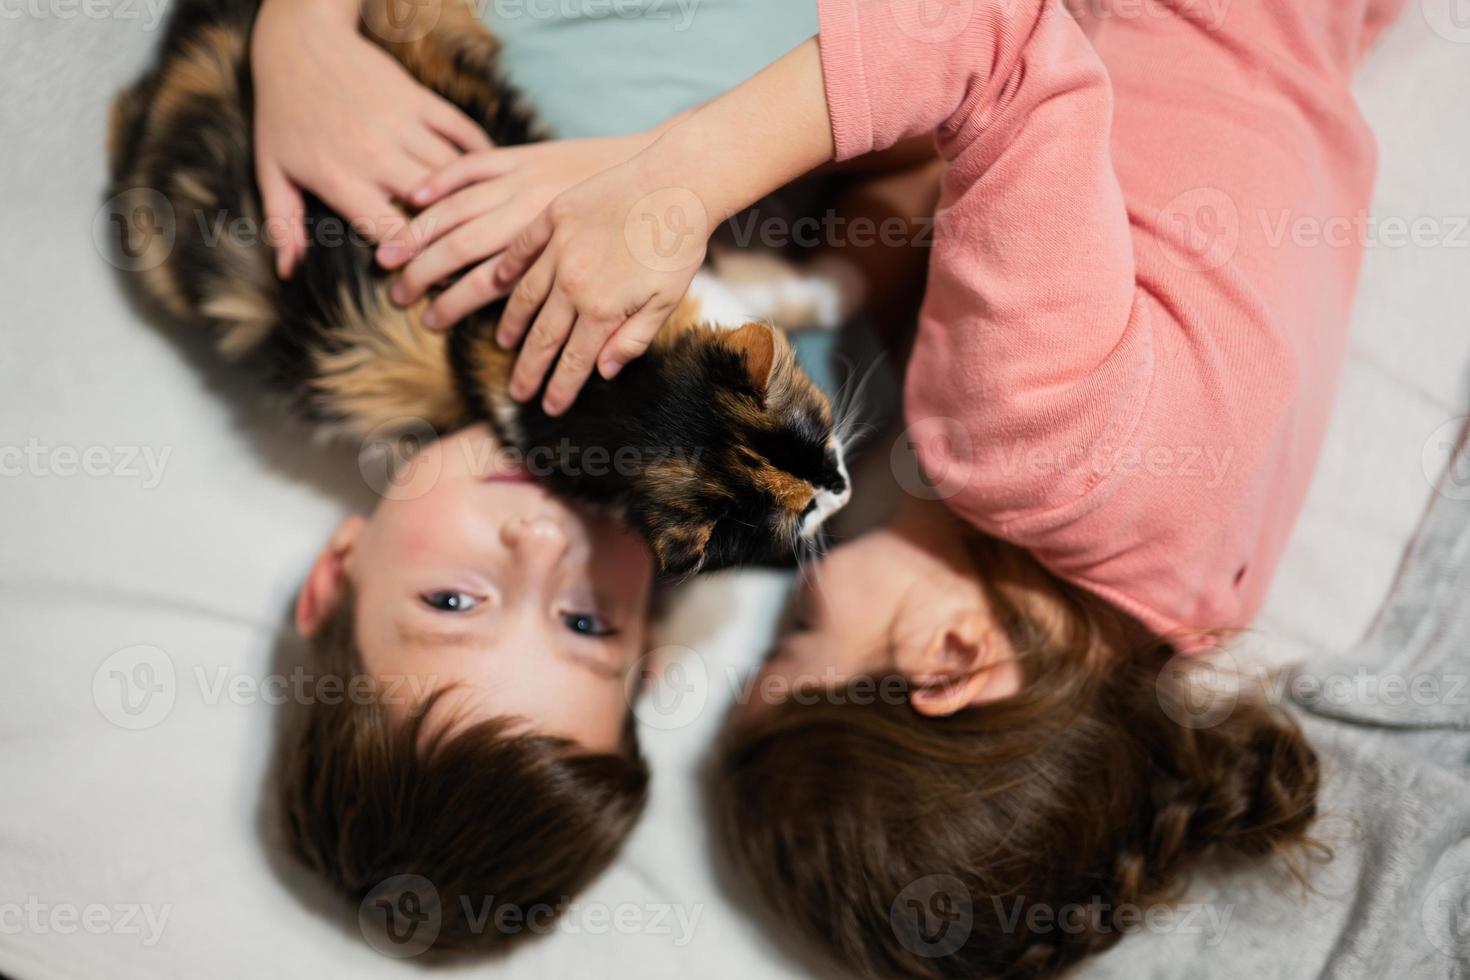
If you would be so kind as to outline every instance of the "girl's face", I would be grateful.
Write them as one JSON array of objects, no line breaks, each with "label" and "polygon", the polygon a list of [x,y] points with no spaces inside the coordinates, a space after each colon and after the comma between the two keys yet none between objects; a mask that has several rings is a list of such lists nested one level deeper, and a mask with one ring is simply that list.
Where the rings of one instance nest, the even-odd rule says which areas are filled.
[{"label": "girl's face", "polygon": [[[965,541],[968,531],[944,511],[927,506],[908,510],[891,524],[839,546],[821,560],[795,591],[781,633],[737,717],[748,717],[796,692],[831,692],[845,687],[854,677],[904,676],[908,699],[917,712],[945,716],[966,706],[1007,696],[1019,689],[1020,670],[1006,632],[997,624],[991,603]],[[878,689],[876,697],[892,696]]]},{"label": "girl's face", "polygon": [[[473,427],[425,448],[368,519],[350,518],[337,531],[303,592],[297,622],[308,636],[327,617],[344,577],[353,584],[357,643],[365,666],[394,714],[405,715],[435,689],[454,688],[433,710],[455,727],[495,717],[522,718],[524,731],[570,739],[589,752],[614,752],[619,746],[645,642],[653,577],[651,556],[641,540],[615,522],[572,508],[518,472],[497,468],[496,445],[487,427]],[[332,564],[338,566],[337,587],[331,589]]]}]

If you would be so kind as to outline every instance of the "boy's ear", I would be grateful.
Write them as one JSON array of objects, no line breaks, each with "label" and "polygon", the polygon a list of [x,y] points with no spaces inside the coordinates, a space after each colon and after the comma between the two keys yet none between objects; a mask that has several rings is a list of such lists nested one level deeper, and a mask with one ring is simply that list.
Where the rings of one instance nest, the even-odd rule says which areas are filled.
[{"label": "boy's ear", "polygon": [[774,328],[762,322],[750,322],[726,334],[723,342],[741,356],[752,383],[763,397],[766,393],[774,366],[776,353],[776,340]]},{"label": "boy's ear", "polygon": [[916,662],[911,661],[906,670],[911,682],[909,700],[915,710],[924,716],[939,717],[951,715],[967,707],[1011,696],[1020,690],[1022,677],[1020,667],[1008,645],[979,612],[959,613],[937,628]]},{"label": "boy's ear", "polygon": [[314,636],[335,613],[342,596],[352,550],[365,522],[361,515],[343,519],[317,557],[298,595],[295,613],[295,625],[301,636],[308,638]]}]

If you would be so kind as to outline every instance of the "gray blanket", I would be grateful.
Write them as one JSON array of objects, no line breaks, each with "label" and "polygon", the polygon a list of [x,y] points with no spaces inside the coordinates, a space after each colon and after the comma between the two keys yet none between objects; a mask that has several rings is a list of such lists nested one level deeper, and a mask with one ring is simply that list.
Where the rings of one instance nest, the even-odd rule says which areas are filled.
[{"label": "gray blanket", "polygon": [[[1470,488],[1450,481],[1441,486],[1391,595],[1366,639],[1347,655],[1314,660],[1270,687],[1297,712],[1327,768],[1322,815],[1314,832],[1336,852],[1333,859],[1312,869],[1306,890],[1287,874],[1262,874],[1259,868],[1199,876],[1173,909],[1143,909],[1137,933],[1079,971],[1086,980],[1202,977],[1298,980],[1445,980],[1470,976],[1470,603]],[[1463,467],[1470,444],[1463,444],[1456,459]]]}]

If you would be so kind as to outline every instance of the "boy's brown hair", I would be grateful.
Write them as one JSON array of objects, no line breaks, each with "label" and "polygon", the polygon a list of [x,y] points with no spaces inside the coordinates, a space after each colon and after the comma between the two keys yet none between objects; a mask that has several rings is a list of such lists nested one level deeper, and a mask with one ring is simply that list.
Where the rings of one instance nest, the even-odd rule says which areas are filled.
[{"label": "boy's brown hair", "polygon": [[[385,935],[397,947],[392,954],[498,948],[519,936],[546,931],[567,901],[611,862],[644,808],[649,776],[630,723],[619,754],[577,754],[566,740],[508,732],[509,720],[486,720],[451,733],[447,723],[426,731],[425,720],[442,690],[417,707],[409,718],[395,724],[380,699],[358,696],[316,700],[283,744],[281,795],[288,839],[294,854],[361,909],[363,932],[375,947]],[[348,588],[333,615],[311,642],[317,669],[348,684],[365,677],[354,636],[354,596]]]},{"label": "boy's brown hair", "polygon": [[937,719],[921,717],[902,699],[789,700],[728,733],[715,784],[723,841],[739,869],[773,913],[862,977],[1048,978],[1138,927],[1141,908],[1175,897],[1186,871],[1211,858],[1258,858],[1301,844],[1315,814],[1319,772],[1316,756],[1294,723],[1256,698],[1239,698],[1230,709],[1202,712],[1188,702],[1190,678],[1167,646],[1097,597],[1054,579],[1020,551],[987,539],[976,543],[976,559],[1023,663],[1025,682],[1016,696]]}]

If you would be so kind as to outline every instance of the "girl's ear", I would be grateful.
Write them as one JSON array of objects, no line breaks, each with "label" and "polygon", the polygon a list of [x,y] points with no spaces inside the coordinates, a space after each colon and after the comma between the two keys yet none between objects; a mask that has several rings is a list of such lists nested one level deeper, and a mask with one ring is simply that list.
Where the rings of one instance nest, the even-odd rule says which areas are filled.
[{"label": "girl's ear", "polygon": [[335,612],[342,595],[351,554],[356,541],[366,521],[360,515],[343,519],[316,558],[298,597],[295,613],[296,628],[303,637],[310,638],[316,634]]},{"label": "girl's ear", "polygon": [[909,700],[918,713],[931,717],[949,716],[967,707],[1012,696],[1020,690],[1022,678],[1020,666],[1002,632],[991,624],[978,610],[956,612],[949,620],[938,627],[917,659],[908,658],[904,668],[910,681]]}]

